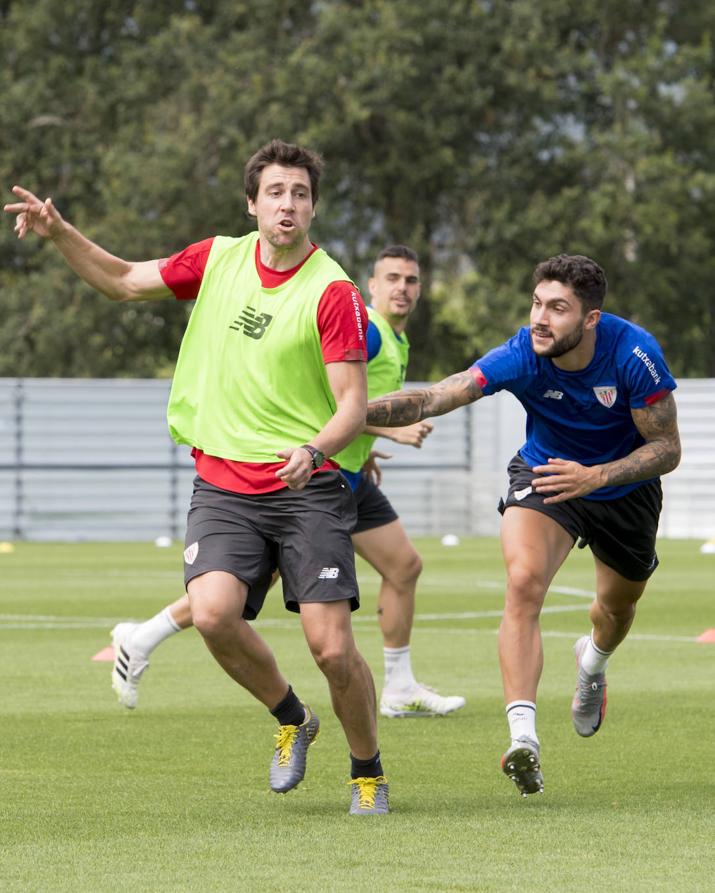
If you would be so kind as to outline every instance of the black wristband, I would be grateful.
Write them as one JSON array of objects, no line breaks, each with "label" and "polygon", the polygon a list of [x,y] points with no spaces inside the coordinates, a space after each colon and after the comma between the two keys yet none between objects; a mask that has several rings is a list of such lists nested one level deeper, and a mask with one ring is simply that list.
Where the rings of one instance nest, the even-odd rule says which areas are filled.
[{"label": "black wristband", "polygon": [[325,458],[323,453],[315,447],[310,444],[304,444],[299,448],[306,450],[311,456],[311,462],[313,469],[318,469],[323,465]]}]

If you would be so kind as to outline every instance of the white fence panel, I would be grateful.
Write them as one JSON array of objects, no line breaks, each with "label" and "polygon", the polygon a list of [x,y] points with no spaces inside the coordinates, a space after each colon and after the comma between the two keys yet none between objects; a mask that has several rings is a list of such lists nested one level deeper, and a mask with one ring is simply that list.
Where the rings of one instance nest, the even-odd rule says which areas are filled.
[{"label": "white fence panel", "polygon": [[[163,534],[182,539],[194,467],[188,449],[174,445],[168,435],[164,416],[170,382],[163,380],[0,379],[0,539],[66,540],[149,540]],[[499,394],[434,420],[435,430],[419,450],[380,439],[376,445],[393,456],[383,463],[383,487],[410,532],[416,535],[468,534],[496,535],[500,521],[496,507],[507,486],[506,465],[524,439],[524,412],[510,394]],[[676,393],[684,455],[679,469],[663,479],[664,507],[660,530],[661,536],[706,538],[715,537],[715,379],[682,380]]]}]

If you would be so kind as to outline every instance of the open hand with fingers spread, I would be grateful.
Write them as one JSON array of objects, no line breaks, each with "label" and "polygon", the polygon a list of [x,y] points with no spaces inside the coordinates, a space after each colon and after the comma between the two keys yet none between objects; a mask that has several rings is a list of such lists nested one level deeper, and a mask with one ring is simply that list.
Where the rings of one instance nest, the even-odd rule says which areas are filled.
[{"label": "open hand with fingers spread", "polygon": [[372,450],[362,468],[363,473],[377,486],[380,486],[382,482],[382,469],[376,460],[379,458],[385,460],[392,458],[392,454],[390,454],[376,450]]},{"label": "open hand with fingers spread", "polygon": [[21,201],[4,205],[4,212],[17,215],[16,219],[15,230],[19,239],[24,239],[28,232],[33,232],[43,238],[55,238],[62,232],[64,221],[49,197],[42,201],[28,190],[16,185],[11,190]]}]

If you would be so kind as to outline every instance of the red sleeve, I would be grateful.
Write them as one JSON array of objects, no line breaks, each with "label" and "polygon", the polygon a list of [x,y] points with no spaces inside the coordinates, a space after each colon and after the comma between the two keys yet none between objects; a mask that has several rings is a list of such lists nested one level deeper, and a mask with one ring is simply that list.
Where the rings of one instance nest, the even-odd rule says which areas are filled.
[{"label": "red sleeve", "polygon": [[475,382],[482,391],[488,383],[487,379],[482,372],[478,365],[474,365],[467,370],[470,372]]},{"label": "red sleeve", "polygon": [[652,405],[660,400],[673,391],[668,388],[663,388],[646,397],[645,400],[645,405],[648,406]]},{"label": "red sleeve", "polygon": [[352,361],[367,362],[367,353],[365,336],[367,327],[367,312],[363,301],[357,288],[351,282],[335,281],[327,287],[320,300],[317,315],[317,322],[320,335],[324,363]]},{"label": "red sleeve", "polygon": [[213,237],[190,245],[183,250],[159,262],[159,271],[165,283],[179,300],[194,300],[198,294],[206,265],[213,242]]}]

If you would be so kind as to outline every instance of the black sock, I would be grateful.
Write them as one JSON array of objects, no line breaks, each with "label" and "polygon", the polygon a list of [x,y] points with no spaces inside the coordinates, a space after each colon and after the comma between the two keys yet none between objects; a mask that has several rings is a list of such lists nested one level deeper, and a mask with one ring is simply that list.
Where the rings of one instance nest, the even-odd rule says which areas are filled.
[{"label": "black sock", "polygon": [[378,777],[383,775],[383,771],[380,758],[379,749],[374,757],[366,760],[359,760],[350,753],[351,763],[351,778],[368,777],[373,778]]},{"label": "black sock", "polygon": [[289,686],[288,693],[284,698],[275,708],[270,711],[272,715],[276,718],[280,725],[292,725],[299,726],[305,721],[306,715],[304,707],[295,694],[291,686]]}]

